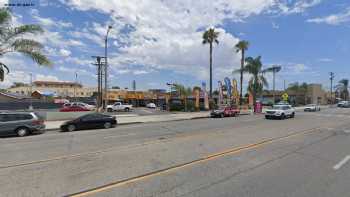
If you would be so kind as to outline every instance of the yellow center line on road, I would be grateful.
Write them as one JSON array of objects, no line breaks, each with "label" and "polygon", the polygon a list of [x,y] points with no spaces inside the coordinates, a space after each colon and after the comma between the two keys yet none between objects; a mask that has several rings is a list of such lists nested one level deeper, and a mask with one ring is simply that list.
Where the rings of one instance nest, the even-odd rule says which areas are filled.
[{"label": "yellow center line on road", "polygon": [[122,180],[117,181],[94,188],[83,191],[74,194],[66,195],[72,197],[83,197],[95,194],[101,192],[105,191],[121,186],[143,180],[160,175],[164,174],[184,168],[190,166],[216,159],[225,156],[240,153],[240,152],[258,148],[262,146],[283,140],[293,137],[308,134],[318,131],[322,128],[320,127],[307,130],[292,133],[281,137],[271,138],[255,143],[237,147],[220,152],[202,157],[198,159],[166,168],[141,175]]}]

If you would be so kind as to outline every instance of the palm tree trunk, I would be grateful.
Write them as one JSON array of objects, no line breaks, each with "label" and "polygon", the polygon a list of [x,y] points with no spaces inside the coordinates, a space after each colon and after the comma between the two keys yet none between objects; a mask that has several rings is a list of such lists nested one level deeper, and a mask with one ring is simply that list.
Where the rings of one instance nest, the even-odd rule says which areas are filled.
[{"label": "palm tree trunk", "polygon": [[210,94],[209,95],[211,100],[212,98],[212,43],[210,43]]},{"label": "palm tree trunk", "polygon": [[241,64],[240,79],[240,100],[239,102],[241,106],[242,104],[242,99],[243,95],[242,97],[243,87],[243,76],[244,60],[245,53],[244,48],[241,53],[242,57],[241,58]]}]

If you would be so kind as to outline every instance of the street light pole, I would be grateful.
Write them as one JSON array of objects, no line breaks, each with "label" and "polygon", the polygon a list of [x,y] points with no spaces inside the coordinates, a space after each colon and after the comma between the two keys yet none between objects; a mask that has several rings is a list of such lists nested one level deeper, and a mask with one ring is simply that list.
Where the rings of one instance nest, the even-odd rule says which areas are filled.
[{"label": "street light pole", "polygon": [[105,85],[104,96],[105,96],[103,108],[106,109],[106,107],[108,104],[108,83],[107,85],[108,78],[107,80],[108,72],[108,64],[107,49],[108,39],[108,35],[110,31],[112,28],[112,27],[110,24],[107,29],[107,32],[105,38],[105,66],[104,70],[105,74]]},{"label": "street light pole", "polygon": [[333,91],[333,81],[335,76],[333,72],[330,72],[330,80],[331,84],[330,91],[330,101],[332,105],[333,103],[333,97],[332,99],[333,95],[332,97]]}]

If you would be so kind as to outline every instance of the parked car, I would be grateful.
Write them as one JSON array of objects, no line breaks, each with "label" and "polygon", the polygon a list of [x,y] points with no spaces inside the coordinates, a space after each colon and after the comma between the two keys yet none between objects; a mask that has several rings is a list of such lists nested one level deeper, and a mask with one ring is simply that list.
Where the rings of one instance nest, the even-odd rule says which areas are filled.
[{"label": "parked car", "polygon": [[89,111],[91,110],[83,106],[75,105],[66,105],[68,106],[64,106],[58,111],[63,112],[74,112],[85,111]]},{"label": "parked car", "polygon": [[212,116],[210,117],[222,117],[220,118],[227,117],[231,117],[239,115],[240,111],[240,110],[236,108],[238,107],[222,106],[223,107],[219,107],[219,109],[215,110],[213,110],[210,115]]},{"label": "parked car", "polygon": [[127,105],[120,102],[117,102],[112,105],[108,105],[107,107],[107,111],[109,112],[118,111],[127,111],[125,112],[132,110],[133,106],[132,108],[132,105]]},{"label": "parked car", "polygon": [[274,105],[272,109],[266,110],[265,114],[265,118],[268,119],[276,118],[280,119],[284,119],[289,117],[290,118],[294,118],[295,116],[295,109],[290,105]]},{"label": "parked car", "polygon": [[94,113],[90,114],[84,115],[73,120],[68,121],[64,123],[60,126],[62,132],[63,131],[67,131],[71,132],[72,131],[86,129],[103,128],[108,129],[117,125],[117,121],[115,116],[112,116],[99,113]]},{"label": "parked car", "polygon": [[305,112],[311,112],[320,111],[321,109],[319,105],[315,104],[308,104],[310,105],[306,105],[304,109]]},{"label": "parked car", "polygon": [[44,119],[37,114],[33,112],[1,112],[0,115],[0,132],[2,135],[6,135],[15,134],[21,137],[28,135],[35,132],[42,132],[45,128]]},{"label": "parked car", "polygon": [[149,103],[145,106],[148,108],[153,108],[153,109],[157,107],[156,104],[152,103]]},{"label": "parked car", "polygon": [[346,108],[350,105],[349,102],[350,101],[341,101],[340,102],[339,101],[337,105],[338,107],[342,107]]},{"label": "parked car", "polygon": [[73,102],[69,103],[66,103],[62,106],[65,107],[78,106],[86,108],[90,110],[91,110],[91,111],[96,109],[96,106],[81,102]]}]

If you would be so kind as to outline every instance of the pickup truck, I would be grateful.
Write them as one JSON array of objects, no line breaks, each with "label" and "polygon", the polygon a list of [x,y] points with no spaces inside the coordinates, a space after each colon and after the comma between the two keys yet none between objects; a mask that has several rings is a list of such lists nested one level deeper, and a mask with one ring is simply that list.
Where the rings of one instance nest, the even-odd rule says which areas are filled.
[{"label": "pickup truck", "polygon": [[118,111],[124,111],[128,112],[128,111],[132,110],[132,105],[127,105],[121,103],[121,102],[117,102],[112,105],[108,105],[107,107],[107,111],[109,112]]}]

